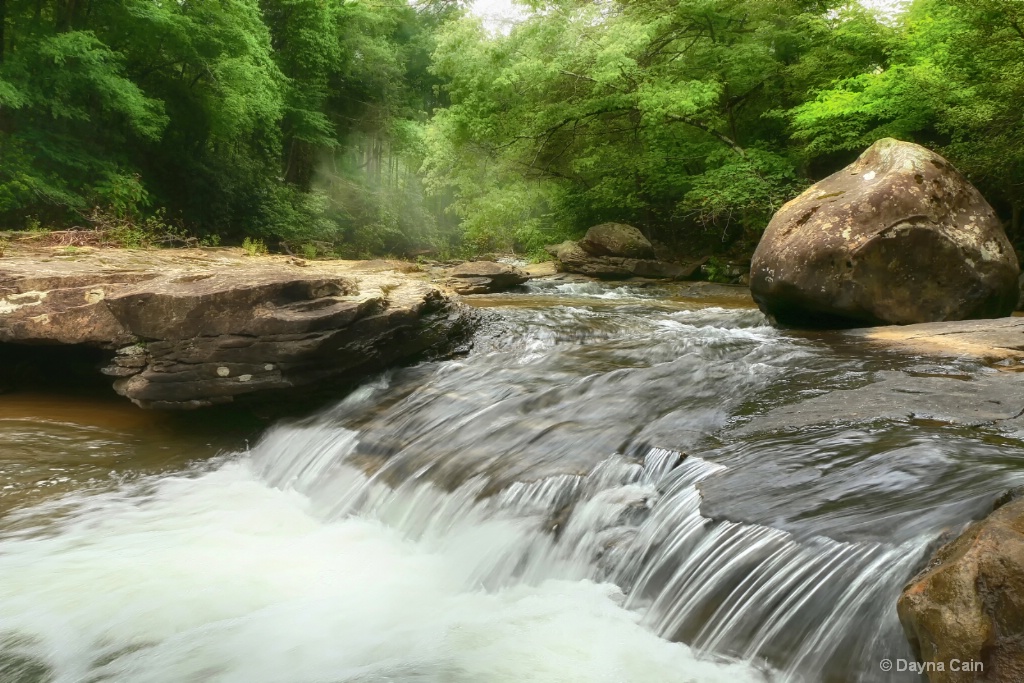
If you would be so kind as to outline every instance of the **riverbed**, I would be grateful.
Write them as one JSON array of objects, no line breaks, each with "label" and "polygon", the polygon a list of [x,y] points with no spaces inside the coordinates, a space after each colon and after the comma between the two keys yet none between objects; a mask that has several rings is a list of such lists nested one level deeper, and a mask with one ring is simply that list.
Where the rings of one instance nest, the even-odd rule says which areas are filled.
[{"label": "riverbed", "polygon": [[0,394],[0,680],[13,682],[462,683],[654,683],[735,681],[877,682],[921,680],[911,673],[880,670],[881,659],[912,659],[895,616],[896,596],[941,539],[985,512],[999,493],[1024,482],[1024,444],[1013,428],[912,414],[882,417],[842,410],[798,424],[771,418],[817,398],[867,387],[892,374],[975,383],[1000,372],[975,360],[911,355],[855,342],[842,333],[798,333],[774,329],[746,298],[729,289],[537,281],[526,292],[469,298],[489,316],[467,357],[391,370],[311,415],[266,426],[233,412],[174,414],[143,412],[113,397]]}]

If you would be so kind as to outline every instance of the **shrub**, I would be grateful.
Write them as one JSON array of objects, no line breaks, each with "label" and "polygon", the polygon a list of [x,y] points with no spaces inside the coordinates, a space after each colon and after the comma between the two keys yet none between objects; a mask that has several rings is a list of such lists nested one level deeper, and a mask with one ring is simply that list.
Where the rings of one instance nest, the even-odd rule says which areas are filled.
[{"label": "shrub", "polygon": [[253,257],[262,256],[268,254],[268,250],[262,239],[246,237],[243,241],[242,246],[243,249],[248,256]]}]

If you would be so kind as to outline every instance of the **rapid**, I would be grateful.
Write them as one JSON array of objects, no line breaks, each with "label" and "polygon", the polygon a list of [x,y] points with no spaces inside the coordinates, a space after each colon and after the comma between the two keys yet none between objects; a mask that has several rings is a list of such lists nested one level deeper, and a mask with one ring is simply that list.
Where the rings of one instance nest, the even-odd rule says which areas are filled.
[{"label": "rapid", "polygon": [[839,333],[800,334],[775,329],[741,298],[695,287],[652,288],[555,282],[534,282],[527,292],[474,298],[489,320],[466,357],[393,370],[375,378],[315,415],[280,421],[248,445],[244,428],[191,417],[98,419],[100,408],[0,405],[0,679],[12,683],[632,683],[877,682],[921,680],[913,673],[880,671],[881,658],[912,658],[895,615],[895,598],[941,538],[983,510],[994,493],[1022,483],[1021,443],[1015,435],[919,421],[879,422],[838,414],[827,423],[796,429],[752,430],[751,421],[775,408],[839,389],[864,386],[877,371],[912,368],[968,376],[988,371],[969,362],[903,357],[848,344]]}]

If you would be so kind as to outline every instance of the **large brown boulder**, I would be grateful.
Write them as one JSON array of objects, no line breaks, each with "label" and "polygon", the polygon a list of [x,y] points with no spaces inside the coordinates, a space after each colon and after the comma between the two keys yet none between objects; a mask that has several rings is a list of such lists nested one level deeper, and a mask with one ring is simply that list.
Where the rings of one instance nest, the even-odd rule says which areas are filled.
[{"label": "large brown boulder", "polygon": [[996,683],[1019,683],[1024,680],[1024,499],[1017,499],[1000,506],[987,518],[970,526],[964,534],[938,551],[929,566],[904,589],[897,606],[900,620],[915,652],[924,664],[930,683],[963,683],[981,681]]},{"label": "large brown boulder", "polygon": [[783,324],[834,326],[857,324],[900,324],[996,317],[1012,314],[1018,298],[1018,261],[995,213],[978,191],[944,158],[920,146],[887,138],[872,145],[855,163],[820,182],[783,207],[771,221],[752,259],[751,291],[760,308]]},{"label": "large brown boulder", "polygon": [[98,349],[109,358],[100,371],[113,378],[115,390],[142,407],[184,409],[229,402],[238,397],[271,394],[349,381],[426,353],[443,353],[462,342],[473,329],[475,315],[428,283],[402,272],[402,264],[345,262],[303,262],[282,257],[246,258],[239,250],[126,252],[116,249],[65,257],[34,253],[5,257],[0,264],[0,343]]},{"label": "large brown boulder", "polygon": [[527,273],[511,265],[489,261],[477,261],[460,264],[450,271],[448,283],[459,295],[493,293],[504,291],[525,283],[530,277]]},{"label": "large brown boulder", "polygon": [[605,223],[590,228],[579,244],[584,251],[593,256],[599,256],[622,257],[636,259],[655,259],[653,244],[636,228],[627,224],[613,223]]}]

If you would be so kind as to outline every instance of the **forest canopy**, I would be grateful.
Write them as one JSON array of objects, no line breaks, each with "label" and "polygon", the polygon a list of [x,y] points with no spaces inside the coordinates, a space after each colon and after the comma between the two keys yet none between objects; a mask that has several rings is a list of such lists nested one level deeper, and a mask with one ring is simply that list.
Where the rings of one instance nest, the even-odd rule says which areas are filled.
[{"label": "forest canopy", "polygon": [[821,0],[563,0],[526,2],[519,20],[504,29],[488,24],[462,2],[443,0],[0,0],[0,229],[30,229],[117,224],[229,243],[257,237],[276,249],[351,256],[507,252],[532,253],[605,220],[623,221],[679,251],[724,250],[754,243],[775,210],[813,182],[845,165],[871,142],[886,135],[921,143],[947,156],[980,188],[1019,238],[1024,190],[1024,2],[1017,0],[913,0],[898,14],[884,14],[856,2]]}]

